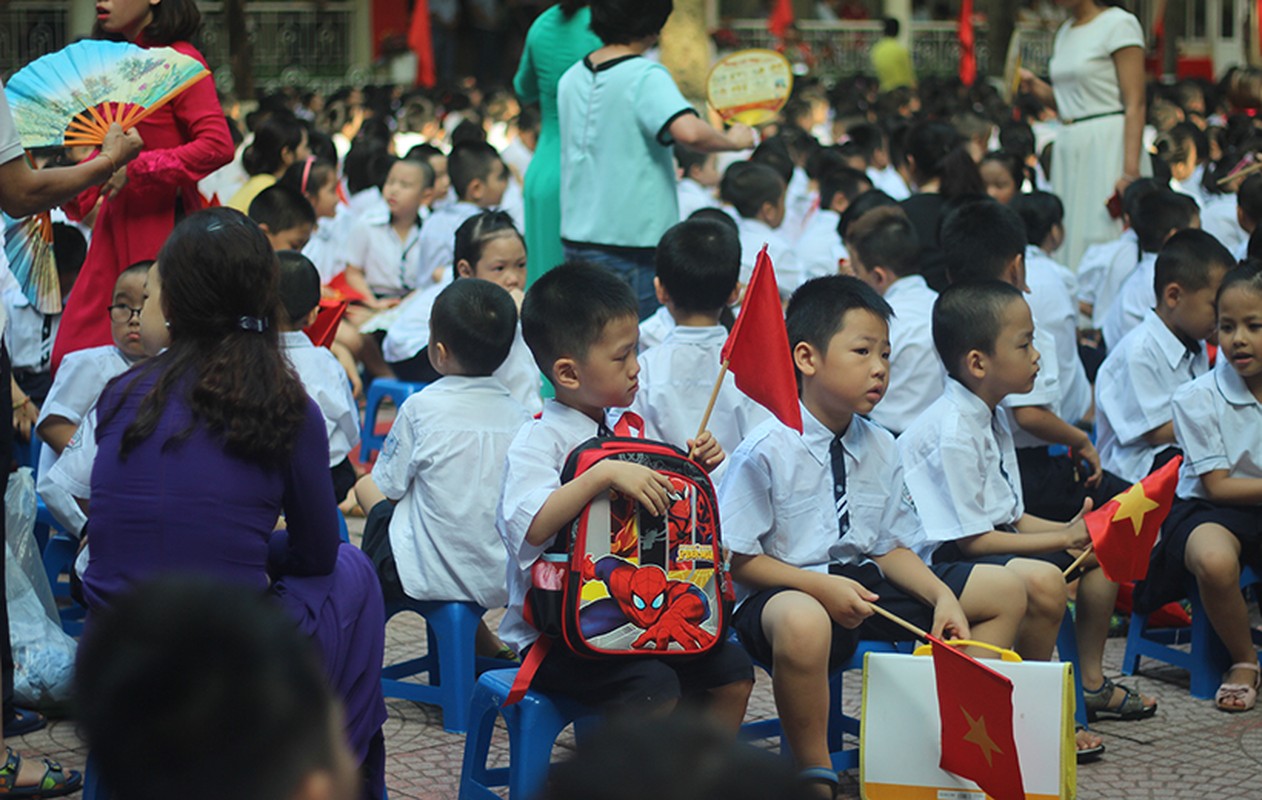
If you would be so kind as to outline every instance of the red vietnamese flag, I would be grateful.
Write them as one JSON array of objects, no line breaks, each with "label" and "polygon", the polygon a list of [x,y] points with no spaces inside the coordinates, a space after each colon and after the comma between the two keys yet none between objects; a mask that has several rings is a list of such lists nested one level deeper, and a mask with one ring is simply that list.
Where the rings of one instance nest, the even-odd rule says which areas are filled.
[{"label": "red vietnamese flag", "polygon": [[803,429],[797,389],[797,383],[774,269],[765,244],[758,255],[737,319],[721,352],[721,358],[735,378],[736,386],[749,397],[764,406],[785,424],[801,433]]},{"label": "red vietnamese flag", "polygon": [[345,300],[321,299],[318,305],[319,311],[316,318],[310,326],[303,330],[316,347],[330,347],[335,338],[338,326],[348,307],[349,302]]},{"label": "red vietnamese flag", "polygon": [[417,60],[417,68],[416,81],[417,85],[426,88],[433,88],[436,83],[436,68],[433,50],[430,17],[428,0],[414,0],[412,15],[407,40],[409,48],[415,53]]},{"label": "red vietnamese flag", "polygon": [[1151,552],[1161,526],[1169,512],[1174,498],[1182,456],[1177,456],[1155,471],[1084,518],[1097,558],[1106,577],[1116,583],[1141,580],[1146,577]]},{"label": "red vietnamese flag", "polygon": [[795,14],[791,0],[775,0],[775,4],[769,17],[767,26],[770,33],[778,39],[783,39],[786,31],[795,21]]},{"label": "red vietnamese flag", "polygon": [[1013,729],[1012,683],[1010,679],[930,635],[942,733],[940,767],[974,782],[994,800],[1023,800],[1025,794]]},{"label": "red vietnamese flag", "polygon": [[977,65],[975,45],[975,33],[973,23],[973,0],[962,0],[957,32],[960,48],[959,78],[964,85],[972,86],[977,76]]}]

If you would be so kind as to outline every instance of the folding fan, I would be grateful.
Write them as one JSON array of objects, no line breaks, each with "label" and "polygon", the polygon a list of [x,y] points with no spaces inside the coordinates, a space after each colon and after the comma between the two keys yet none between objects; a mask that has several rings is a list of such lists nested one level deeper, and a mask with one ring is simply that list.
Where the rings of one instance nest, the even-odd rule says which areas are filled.
[{"label": "folding fan", "polygon": [[14,74],[5,88],[22,143],[25,148],[101,144],[111,124],[116,122],[126,129],[131,128],[209,72],[199,61],[168,47],[146,49],[124,42],[84,40],[38,59]]},{"label": "folding fan", "polygon": [[19,219],[14,219],[2,214],[4,225],[4,251],[9,263],[9,269],[17,280],[24,294],[36,309],[45,314],[54,314],[62,311],[62,299],[54,254],[52,225],[49,213],[45,212]]}]

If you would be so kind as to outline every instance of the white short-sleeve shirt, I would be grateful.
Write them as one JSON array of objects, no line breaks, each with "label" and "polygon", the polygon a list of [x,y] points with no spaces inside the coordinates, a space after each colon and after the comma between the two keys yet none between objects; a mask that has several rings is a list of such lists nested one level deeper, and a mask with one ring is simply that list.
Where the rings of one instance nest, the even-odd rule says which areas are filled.
[{"label": "white short-sleeve shirt", "polygon": [[1210,371],[1204,345],[1193,353],[1151,309],[1139,325],[1110,350],[1097,375],[1097,445],[1104,468],[1131,482],[1137,482],[1150,472],[1154,457],[1169,445],[1150,445],[1143,440],[1143,435],[1173,420],[1172,398],[1179,387]]},{"label": "white short-sleeve shirt", "polygon": [[440,269],[444,278],[452,274],[455,232],[466,220],[482,212],[481,208],[467,201],[459,201],[455,203],[437,207],[422,226],[418,245],[420,264],[416,286],[424,288],[434,283],[433,276]]},{"label": "white short-sleeve shirt", "polygon": [[1071,424],[1075,424],[1087,415],[1091,406],[1091,386],[1078,352],[1077,339],[1077,311],[1072,294],[1061,273],[1066,270],[1035,246],[1028,246],[1026,253],[1026,280],[1030,290],[1025,297],[1031,309],[1036,328],[1041,327],[1049,331],[1055,340],[1055,352],[1042,354],[1044,359],[1055,359],[1061,393],[1057,405],[1058,415]]},{"label": "white short-sleeve shirt", "polygon": [[[90,409],[94,407],[102,391],[110,380],[128,370],[135,363],[113,344],[73,352],[63,358],[37,420],[37,426],[51,416],[59,416],[76,425],[80,424]],[[56,462],[59,455],[50,447],[43,447],[38,472],[47,472]]]},{"label": "white short-sleeve shirt", "polygon": [[1121,8],[1111,7],[1105,9],[1087,24],[1075,26],[1072,20],[1066,21],[1056,33],[1049,69],[1058,112],[1063,119],[1076,120],[1089,116],[1123,110],[1121,92],[1112,55],[1120,49],[1133,46],[1143,48],[1145,41],[1141,25],[1135,16]]},{"label": "white short-sleeve shirt", "polygon": [[401,239],[392,226],[389,209],[383,206],[368,211],[350,226],[346,250],[346,264],[361,267],[370,288],[377,297],[401,297],[417,286],[420,275],[420,251],[419,242],[421,229],[419,222],[411,227],[405,238]]},{"label": "white short-sleeve shirt", "polygon": [[719,203],[714,191],[700,184],[692,178],[684,177],[677,183],[677,199],[679,207],[679,221],[684,221],[697,211],[706,208],[717,208]]},{"label": "white short-sleeve shirt", "polygon": [[638,352],[642,354],[648,349],[661,343],[676,324],[667,307],[661,306],[655,312],[640,323],[639,330]]},{"label": "white short-sleeve shirt", "polygon": [[1138,239],[1133,229],[1127,229],[1116,240],[1091,245],[1084,253],[1078,264],[1078,300],[1093,306],[1092,327],[1097,329],[1101,327],[1104,315],[1120,287],[1138,262]]},{"label": "white short-sleeve shirt", "polygon": [[765,244],[772,263],[781,297],[786,299],[802,282],[801,266],[789,241],[777,231],[760,220],[752,218],[741,218],[737,221],[741,250],[740,282],[748,286],[759,253]]},{"label": "white short-sleeve shirt", "polygon": [[508,597],[504,581],[505,550],[496,532],[496,509],[509,445],[529,416],[497,379],[486,377],[446,376],[405,400],[371,474],[388,499],[398,501],[388,530],[401,584],[407,596],[420,600],[472,601],[488,609],[503,606]]},{"label": "white short-sleeve shirt", "polygon": [[903,461],[906,481],[930,542],[941,543],[993,531],[1002,526],[1015,524],[1024,514],[1020,474],[1012,435],[1006,415],[993,411],[978,397],[954,379],[948,379],[945,392],[897,441]]},{"label": "white short-sleeve shirt", "polygon": [[1121,341],[1124,336],[1140,324],[1146,313],[1154,308],[1156,303],[1156,293],[1154,287],[1157,254],[1144,253],[1135,268],[1126,279],[1105,315],[1101,328],[1106,345],[1110,346]]},{"label": "white short-sleeve shirt", "polygon": [[850,524],[844,536],[840,532],[835,500],[831,445],[836,436],[802,406],[803,434],[772,418],[755,429],[731,456],[731,463],[718,489],[720,517],[723,522],[724,542],[733,552],[748,555],[768,555],[794,567],[825,573],[830,564],[858,564],[902,546],[919,551],[925,543],[924,531],[903,479],[902,462],[892,434],[856,415],[841,436]]},{"label": "white short-sleeve shirt", "polygon": [[887,290],[884,297],[895,313],[889,324],[891,345],[889,383],[885,395],[869,415],[871,419],[897,434],[906,430],[919,415],[942,395],[947,375],[936,349],[932,334],[932,309],[938,295],[927,284],[922,276],[912,275],[896,280]]},{"label": "white short-sleeve shirt", "polygon": [[6,338],[12,367],[39,372],[46,372],[50,369],[52,348],[59,326],[60,314],[44,314],[34,307],[19,287],[3,291],[3,304],[7,314]]},{"label": "white short-sleeve shirt", "polygon": [[88,519],[76,500],[90,500],[91,474],[97,451],[95,432],[97,413],[94,405],[85,415],[61,455],[49,469],[40,471],[37,480],[37,491],[54,517],[63,528],[76,536],[80,536]]},{"label": "white short-sleeve shirt", "polygon": [[1230,477],[1258,479],[1262,474],[1262,406],[1239,375],[1228,364],[1220,366],[1180,388],[1173,397],[1173,417],[1176,439],[1184,455],[1177,491],[1179,497],[1209,499],[1199,477],[1211,471],[1227,470]]},{"label": "white short-sleeve shirt", "polygon": [[358,408],[345,371],[339,361],[327,348],[316,347],[302,330],[279,334],[282,352],[293,367],[308,394],[317,403],[324,419],[330,450],[329,466],[333,467],[344,461],[360,439]]},{"label": "white short-sleeve shirt", "polygon": [[800,266],[800,277],[803,282],[812,278],[838,274],[840,260],[848,259],[848,252],[841,240],[837,230],[841,215],[829,209],[818,209],[809,216],[794,248],[794,255]]},{"label": "white short-sleeve shirt", "polygon": [[1024,407],[1042,407],[1061,417],[1062,392],[1056,337],[1045,327],[1041,327],[1036,323],[1033,338],[1034,347],[1040,354],[1039,369],[1031,392],[1009,395],[1001,401],[1000,408],[1009,416],[1011,430],[1017,447],[1045,447],[1048,443],[1025,431],[1018,425],[1011,411]]}]

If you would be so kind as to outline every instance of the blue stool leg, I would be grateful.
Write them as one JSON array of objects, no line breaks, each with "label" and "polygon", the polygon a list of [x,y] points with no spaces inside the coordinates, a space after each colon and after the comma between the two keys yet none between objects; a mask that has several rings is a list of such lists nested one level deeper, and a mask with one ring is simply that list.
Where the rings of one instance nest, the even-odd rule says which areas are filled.
[{"label": "blue stool leg", "polygon": [[488,770],[486,763],[498,713],[498,698],[480,684],[476,688],[470,706],[470,722],[465,744],[458,796],[459,800],[499,800],[498,796],[487,787],[502,785],[506,782],[505,770]]},{"label": "blue stool leg", "polygon": [[1190,692],[1192,696],[1202,699],[1209,699],[1214,697],[1227,661],[1224,648],[1217,636],[1213,631],[1199,596],[1199,592],[1195,592],[1191,598],[1192,616],[1191,650],[1193,661],[1190,671]]},{"label": "blue stool leg", "polygon": [[[538,704],[518,704],[517,708],[510,708],[506,714],[510,735],[510,756],[512,766],[509,777],[509,800],[528,800],[536,795],[545,784],[551,761],[551,752],[556,739],[568,722],[553,706]],[[517,719],[511,719],[509,715],[515,715]]]},{"label": "blue stool leg", "polygon": [[101,782],[99,768],[95,757],[90,751],[84,773],[82,800],[109,800],[110,794],[108,790]]},{"label": "blue stool leg", "polygon": [[1088,722],[1082,683],[1078,648],[1076,640],[1076,630],[1073,617],[1066,610],[1057,638],[1057,645],[1060,661],[1071,663],[1076,703],[1075,710],[1075,720],[1078,724],[1086,726]]},{"label": "blue stool leg", "polygon": [[1122,672],[1126,675],[1135,675],[1138,669],[1143,637],[1143,632],[1147,624],[1147,615],[1132,612],[1128,629],[1126,646],[1122,664]]},{"label": "blue stool leg", "polygon": [[470,706],[476,680],[475,647],[477,626],[483,610],[471,603],[446,603],[444,609],[437,614],[426,616],[427,625],[433,634],[430,639],[432,649],[435,637],[442,642],[437,651],[438,657],[432,664],[437,671],[431,671],[430,680],[441,687],[444,729],[449,732],[462,733],[467,729]]}]

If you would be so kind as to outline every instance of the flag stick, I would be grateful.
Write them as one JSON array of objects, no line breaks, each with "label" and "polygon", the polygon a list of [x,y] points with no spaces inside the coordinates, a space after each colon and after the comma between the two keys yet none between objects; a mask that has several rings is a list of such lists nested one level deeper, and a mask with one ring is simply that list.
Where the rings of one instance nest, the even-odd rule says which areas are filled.
[{"label": "flag stick", "polygon": [[911,623],[892,613],[874,604],[869,603],[869,607],[873,612],[902,627],[915,635],[922,640],[929,641],[929,634]]},{"label": "flag stick", "polygon": [[1076,570],[1086,559],[1093,552],[1093,544],[1089,543],[1084,550],[1063,572],[1063,576],[1066,578]]},{"label": "flag stick", "polygon": [[[696,436],[694,438],[694,442],[705,432],[725,376],[726,376],[729,365],[729,360],[723,360],[720,371],[716,380]],[[691,450],[688,456],[692,456]]]}]

